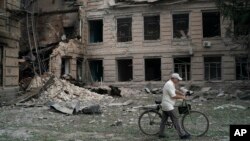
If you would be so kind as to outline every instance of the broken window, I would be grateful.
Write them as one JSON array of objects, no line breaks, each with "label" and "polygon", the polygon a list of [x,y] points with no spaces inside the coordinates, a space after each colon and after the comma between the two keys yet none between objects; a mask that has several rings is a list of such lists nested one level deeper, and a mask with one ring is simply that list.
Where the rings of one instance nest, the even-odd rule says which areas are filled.
[{"label": "broken window", "polygon": [[221,57],[204,57],[205,75],[205,80],[221,80]]},{"label": "broken window", "polygon": [[148,81],[160,81],[161,79],[161,59],[159,58],[154,58],[150,59],[145,59],[145,80]]},{"label": "broken window", "polygon": [[190,59],[191,61],[190,57],[183,57],[181,58],[174,58],[174,72],[179,73],[181,77],[182,77],[184,81],[190,80]]},{"label": "broken window", "polygon": [[132,63],[132,59],[120,59],[122,60],[117,60],[118,74],[118,81],[131,81],[133,78],[133,70]]},{"label": "broken window", "polygon": [[188,37],[189,27],[189,14],[174,14],[173,17],[173,38],[186,38]]},{"label": "broken window", "polygon": [[77,81],[83,81],[83,58],[77,58],[76,66],[77,68],[76,67],[77,71],[76,69],[77,73]]},{"label": "broken window", "polygon": [[90,43],[94,43],[103,42],[103,20],[90,20],[89,23],[89,41]]},{"label": "broken window", "polygon": [[71,27],[64,27],[64,32],[66,36],[66,38],[71,39],[75,37],[75,30],[74,26],[69,26]]},{"label": "broken window", "polygon": [[4,47],[0,46],[0,86],[4,85],[3,84],[3,48]]},{"label": "broken window", "polygon": [[99,81],[103,81],[103,61],[101,60],[90,60],[89,62],[89,66],[91,74],[92,80],[95,82]]},{"label": "broken window", "polygon": [[236,57],[236,79],[239,80],[250,80],[250,60],[249,62],[247,57]]},{"label": "broken window", "polygon": [[160,17],[158,16],[145,16],[144,19],[144,40],[156,40],[160,38]]},{"label": "broken window", "polygon": [[219,36],[221,35],[220,20],[220,13],[218,12],[203,12],[202,14],[203,30],[203,37],[212,37]]},{"label": "broken window", "polygon": [[125,42],[132,41],[132,30],[131,32],[132,28],[131,30],[132,26],[132,18],[119,18],[121,19],[117,19],[117,41],[120,42]]},{"label": "broken window", "polygon": [[69,74],[70,74],[70,58],[68,57],[64,57],[62,58],[61,71],[61,76],[65,75],[66,73],[66,75]]}]

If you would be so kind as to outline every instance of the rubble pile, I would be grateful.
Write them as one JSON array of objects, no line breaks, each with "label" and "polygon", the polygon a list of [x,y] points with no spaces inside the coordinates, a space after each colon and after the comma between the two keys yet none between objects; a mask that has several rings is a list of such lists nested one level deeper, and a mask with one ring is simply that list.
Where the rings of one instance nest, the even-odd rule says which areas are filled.
[{"label": "rubble pile", "polygon": [[80,87],[76,86],[65,80],[60,79],[56,77],[55,76],[54,81],[48,88],[43,91],[38,99],[38,101],[44,101],[42,102],[51,101],[59,103],[62,102],[71,101],[75,99],[79,100],[81,102],[81,106],[82,104],[86,106],[89,105],[96,104],[100,104],[109,103],[112,99],[112,97],[104,95],[101,95],[94,92],[92,92],[87,89]]},{"label": "rubble pile", "polygon": [[136,95],[142,94],[142,91],[137,89],[127,88],[122,87],[120,88],[121,92],[121,96],[124,97],[130,97]]}]

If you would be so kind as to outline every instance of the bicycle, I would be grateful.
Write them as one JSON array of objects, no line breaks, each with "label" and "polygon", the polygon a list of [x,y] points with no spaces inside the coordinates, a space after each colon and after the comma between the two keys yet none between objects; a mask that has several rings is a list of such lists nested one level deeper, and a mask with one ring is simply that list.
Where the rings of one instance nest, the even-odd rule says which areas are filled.
[{"label": "bicycle", "polygon": [[[190,135],[199,137],[205,135],[209,128],[209,121],[207,117],[204,113],[197,111],[195,111],[191,110],[191,105],[187,104],[186,100],[183,100],[182,105],[178,110],[179,110],[179,114],[182,115],[181,120],[181,126],[184,131]],[[139,127],[142,132],[147,135],[156,135],[158,134],[162,116],[161,111],[161,101],[156,100],[155,103],[157,105],[156,108],[151,108],[145,107],[145,111],[139,116],[139,120],[138,121]],[[168,120],[166,124],[167,128],[169,129],[173,128],[173,122]]]}]

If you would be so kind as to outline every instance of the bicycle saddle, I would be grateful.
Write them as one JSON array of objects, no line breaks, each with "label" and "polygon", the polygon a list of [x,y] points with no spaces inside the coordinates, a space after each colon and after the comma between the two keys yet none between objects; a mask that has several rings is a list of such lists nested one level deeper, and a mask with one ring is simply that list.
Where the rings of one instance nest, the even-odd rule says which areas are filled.
[{"label": "bicycle saddle", "polygon": [[161,104],[162,101],[160,100],[155,100],[156,105],[157,104]]}]

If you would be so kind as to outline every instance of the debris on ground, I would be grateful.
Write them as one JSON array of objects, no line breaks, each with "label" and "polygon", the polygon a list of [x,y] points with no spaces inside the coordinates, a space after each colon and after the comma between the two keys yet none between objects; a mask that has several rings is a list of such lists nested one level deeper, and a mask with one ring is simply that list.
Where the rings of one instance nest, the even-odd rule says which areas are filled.
[{"label": "debris on ground", "polygon": [[38,98],[27,102],[28,104],[32,104],[34,103],[39,105],[40,104],[44,104],[49,103],[49,106],[53,109],[62,113],[68,114],[83,113],[88,114],[97,113],[101,113],[100,106],[104,106],[107,105],[113,101],[113,97],[106,95],[101,95],[84,88],[76,86],[65,80],[60,79],[54,76],[51,76],[49,80],[45,83],[39,92],[39,95],[36,94]]},{"label": "debris on ground", "polygon": [[220,90],[219,95],[218,93],[217,97],[221,97],[225,96],[225,95],[224,91]]},{"label": "debris on ground", "polygon": [[100,95],[94,92],[92,92],[84,88],[76,86],[65,80],[60,79],[56,77],[53,78],[54,82],[43,91],[37,101],[40,102],[44,102],[51,101],[59,103],[62,102],[70,101],[76,99],[80,101],[86,105],[93,104],[98,104],[104,101],[104,102],[108,102],[113,99],[112,98],[112,97],[104,95]]},{"label": "debris on ground", "polygon": [[144,88],[144,89],[146,93],[151,94],[162,94],[162,88],[153,88],[151,89],[147,87]]},{"label": "debris on ground", "polygon": [[242,91],[240,92],[238,91],[237,95],[239,99],[244,100],[250,100],[250,90],[245,90],[243,93]]},{"label": "debris on ground", "polygon": [[117,87],[111,85],[109,86],[111,89],[110,95],[112,96],[116,96],[121,97],[122,95],[121,94],[121,90]]},{"label": "debris on ground", "polygon": [[211,87],[203,87],[201,90],[201,92],[207,92],[212,89],[211,88]]},{"label": "debris on ground", "polygon": [[137,89],[131,88],[126,88],[122,87],[120,88],[121,92],[121,96],[124,97],[129,97],[142,94],[142,91]]},{"label": "debris on ground", "polygon": [[217,110],[227,108],[236,108],[244,110],[246,109],[246,107],[239,105],[229,104],[225,104],[217,107],[214,107],[214,110]]},{"label": "debris on ground", "polygon": [[133,100],[127,100],[126,102],[120,103],[110,103],[109,106],[125,106],[129,105],[133,103]]},{"label": "debris on ground", "polygon": [[82,109],[80,111],[85,114],[101,114],[101,112],[102,114],[100,105],[90,105],[92,106],[85,107]]},{"label": "debris on ground", "polygon": [[99,87],[95,86],[96,87],[91,86],[87,86],[86,88],[93,92],[103,95],[109,95],[115,97],[122,97],[120,88],[119,88],[115,86],[109,85],[111,86],[97,86]]},{"label": "debris on ground", "polygon": [[122,126],[122,120],[119,119],[112,124],[109,126]]}]

